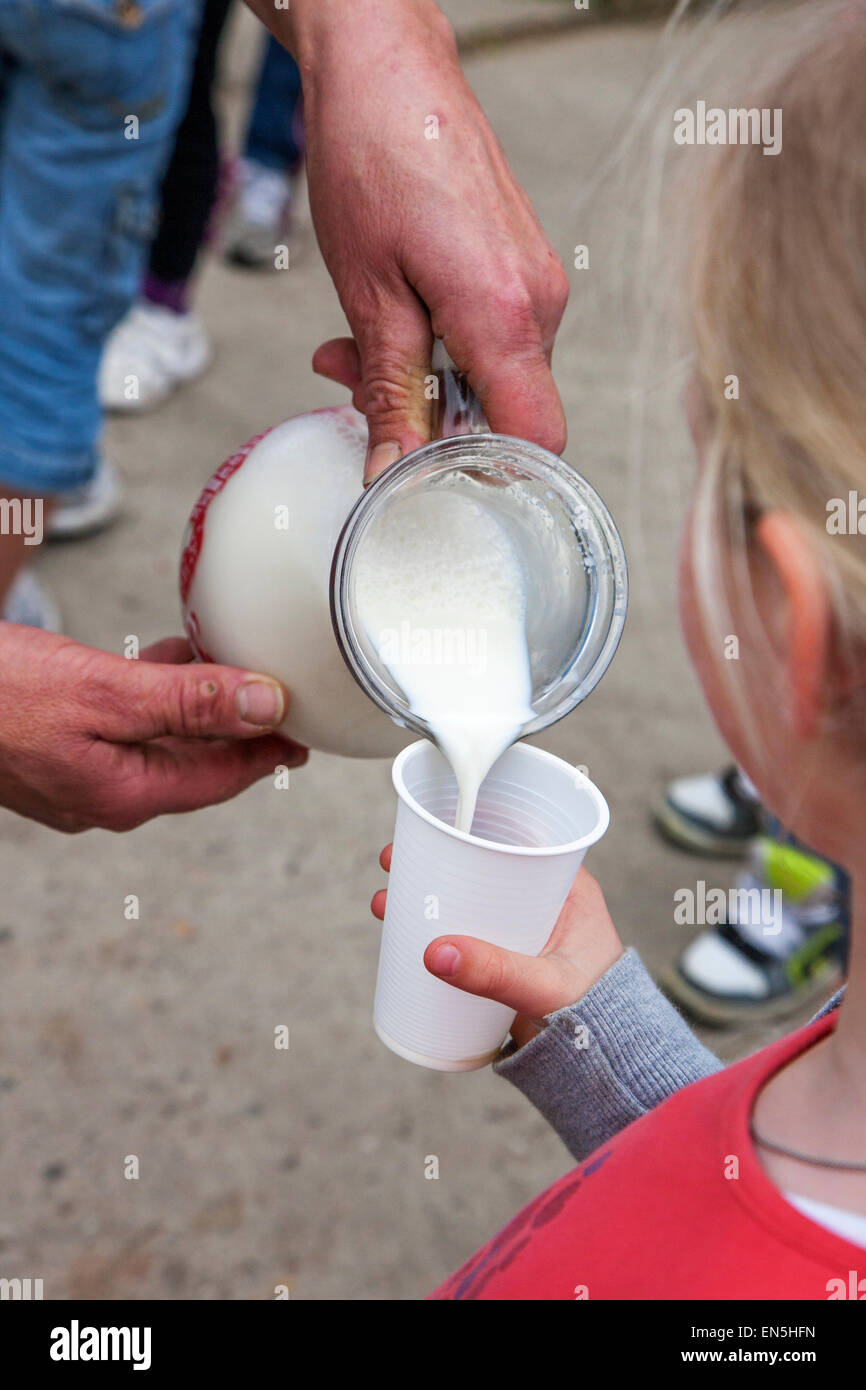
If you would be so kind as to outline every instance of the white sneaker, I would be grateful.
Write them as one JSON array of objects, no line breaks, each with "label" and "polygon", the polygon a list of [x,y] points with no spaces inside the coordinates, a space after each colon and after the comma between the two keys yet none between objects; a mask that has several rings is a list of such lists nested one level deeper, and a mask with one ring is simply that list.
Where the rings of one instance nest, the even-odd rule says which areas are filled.
[{"label": "white sneaker", "polygon": [[761,827],[759,794],[738,767],[729,767],[721,772],[676,778],[667,786],[653,807],[653,815],[660,830],[677,845],[692,851],[724,857],[741,857],[748,852]]},{"label": "white sneaker", "polygon": [[47,538],[54,540],[65,540],[97,531],[111,523],[120,512],[123,492],[119,477],[112,464],[103,456],[100,460],[97,472],[89,482],[67,493],[56,494],[55,505],[51,513],[47,529]]},{"label": "white sneaker", "polygon": [[7,594],[0,618],[11,623],[39,628],[49,632],[59,633],[61,629],[61,617],[58,605],[36,576],[31,568],[24,568],[18,572]]},{"label": "white sneaker", "polygon": [[133,413],[149,409],[163,401],[178,386],[199,376],[209,363],[211,354],[209,341],[201,320],[193,313],[177,314],[166,308],[143,301],[134,305],[109,338],[103,351],[99,375],[99,395],[103,408],[110,411]]},{"label": "white sneaker", "polygon": [[284,241],[289,226],[293,193],[293,180],[289,174],[270,169],[253,161],[240,160],[240,188],[225,240],[225,257],[236,264],[254,268],[274,265],[276,247]]}]

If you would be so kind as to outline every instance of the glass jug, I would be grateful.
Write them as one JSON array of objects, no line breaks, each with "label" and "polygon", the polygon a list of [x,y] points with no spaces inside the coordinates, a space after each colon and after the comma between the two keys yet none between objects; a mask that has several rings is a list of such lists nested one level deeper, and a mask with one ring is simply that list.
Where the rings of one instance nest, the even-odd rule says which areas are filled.
[{"label": "glass jug", "polygon": [[593,488],[560,457],[523,439],[490,433],[477,400],[439,342],[434,349],[434,371],[440,384],[438,437],[390,466],[366,489],[349,514],[334,552],[331,579],[331,614],[337,642],[347,666],[367,696],[397,723],[423,736],[433,737],[426,721],[410,708],[406,695],[388,669],[359,616],[355,586],[365,547],[392,503],[423,491],[458,490],[488,508],[513,542],[521,561],[526,583],[526,631],[530,657],[533,718],[524,725],[520,737],[539,732],[571,712],[597,684],[614,655],[625,623],[628,591],[627,569],[622,543],[607,507]]}]

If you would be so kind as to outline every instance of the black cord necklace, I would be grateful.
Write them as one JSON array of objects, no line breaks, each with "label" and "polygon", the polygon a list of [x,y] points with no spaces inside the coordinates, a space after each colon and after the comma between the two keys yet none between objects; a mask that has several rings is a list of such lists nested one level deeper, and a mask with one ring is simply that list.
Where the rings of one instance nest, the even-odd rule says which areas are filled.
[{"label": "black cord necklace", "polygon": [[752,1121],[750,1121],[750,1134],[753,1141],[765,1149],[801,1162],[826,1168],[860,1172],[866,1172],[866,1162],[850,1162],[831,1159],[806,1154],[765,1139],[758,1134]]}]

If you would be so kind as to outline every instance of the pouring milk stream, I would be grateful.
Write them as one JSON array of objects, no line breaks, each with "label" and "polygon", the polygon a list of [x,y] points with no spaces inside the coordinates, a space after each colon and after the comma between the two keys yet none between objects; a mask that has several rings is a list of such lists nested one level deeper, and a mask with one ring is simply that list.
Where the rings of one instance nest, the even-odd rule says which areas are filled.
[{"label": "pouring milk stream", "polygon": [[530,663],[525,626],[526,595],[523,568],[514,544],[493,515],[472,498],[451,490],[394,499],[365,539],[356,558],[355,596],[359,617],[382,662],[405,693],[413,713],[422,718],[454,771],[458,789],[455,829],[470,832],[480,785],[497,758],[517,739],[532,716]]}]

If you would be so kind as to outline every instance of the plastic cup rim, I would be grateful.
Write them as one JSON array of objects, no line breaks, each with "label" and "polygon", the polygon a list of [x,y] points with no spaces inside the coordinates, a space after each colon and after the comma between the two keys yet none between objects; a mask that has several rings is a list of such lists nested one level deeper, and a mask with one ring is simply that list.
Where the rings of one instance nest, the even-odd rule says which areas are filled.
[{"label": "plastic cup rim", "polygon": [[[392,766],[392,781],[398,796],[418,817],[448,836],[469,845],[514,856],[538,858],[559,856],[588,848],[602,838],[609,826],[610,812],[606,799],[591,780],[576,769],[571,769],[576,784],[589,793],[598,814],[596,825],[582,837],[567,843],[551,846],[518,846],[487,840],[449,826],[434,816],[420,804],[408,789],[403,778],[403,766],[419,749],[436,748],[428,739],[421,739],[409,745],[398,754]],[[569,766],[564,760],[547,751],[519,742],[510,746],[538,760]]]}]

